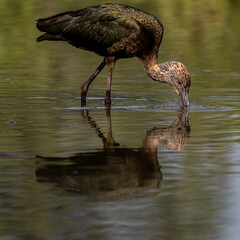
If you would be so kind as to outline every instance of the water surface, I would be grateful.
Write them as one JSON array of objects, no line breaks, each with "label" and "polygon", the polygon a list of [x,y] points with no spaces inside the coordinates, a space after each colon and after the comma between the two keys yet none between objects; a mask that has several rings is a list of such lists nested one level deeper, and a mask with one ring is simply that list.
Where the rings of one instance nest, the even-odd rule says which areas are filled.
[{"label": "water surface", "polygon": [[81,239],[195,239],[224,239],[239,240],[240,206],[239,202],[240,164],[240,125],[239,18],[239,5],[237,1],[213,1],[194,3],[187,1],[181,4],[174,1],[140,1],[124,2],[153,13],[160,18],[165,27],[165,34],[159,55],[160,61],[175,60],[183,62],[190,70],[192,77],[192,86],[190,92],[190,109],[180,109],[176,95],[169,86],[155,82],[148,78],[137,59],[126,59],[118,61],[114,71],[112,92],[113,102],[110,112],[103,106],[107,73],[104,69],[90,87],[86,108],[81,107],[80,94],[81,85],[101,62],[102,58],[92,53],[81,51],[67,44],[48,42],[36,43],[35,38],[40,34],[35,28],[35,19],[68,10],[80,8],[97,3],[90,1],[80,2],[72,0],[60,4],[54,1],[13,1],[0,3],[1,22],[0,39],[0,204],[0,239],[66,239],[70,240]]}]

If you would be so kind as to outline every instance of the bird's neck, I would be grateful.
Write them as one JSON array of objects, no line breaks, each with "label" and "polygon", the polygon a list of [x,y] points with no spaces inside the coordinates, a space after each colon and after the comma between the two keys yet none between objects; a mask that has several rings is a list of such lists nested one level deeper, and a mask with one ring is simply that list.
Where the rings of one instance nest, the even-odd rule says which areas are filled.
[{"label": "bird's neck", "polygon": [[165,82],[169,83],[165,80],[165,73],[163,69],[161,69],[161,64],[158,64],[158,60],[156,55],[151,55],[153,56],[149,56],[142,58],[140,58],[140,60],[145,71],[148,76],[152,79],[156,81]]}]

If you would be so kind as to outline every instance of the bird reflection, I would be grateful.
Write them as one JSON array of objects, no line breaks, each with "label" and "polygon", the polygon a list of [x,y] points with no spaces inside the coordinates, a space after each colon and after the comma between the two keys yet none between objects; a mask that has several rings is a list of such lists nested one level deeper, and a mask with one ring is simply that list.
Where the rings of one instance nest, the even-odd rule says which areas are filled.
[{"label": "bird reflection", "polygon": [[102,140],[103,144],[103,149],[93,152],[78,153],[72,156],[66,158],[56,157],[46,157],[38,156],[36,176],[38,182],[53,182],[63,189],[67,191],[73,192],[84,195],[88,195],[93,194],[103,196],[118,197],[122,196],[127,197],[133,197],[133,196],[154,194],[155,190],[159,188],[162,177],[161,168],[158,161],[157,152],[158,148],[173,150],[181,150],[189,137],[190,131],[190,127],[188,121],[188,112],[184,110],[180,111],[177,118],[172,125],[166,128],[157,128],[147,131],[140,148],[134,149],[120,147],[120,144],[116,143],[113,137],[111,121],[110,109],[106,109],[108,131],[106,138],[93,119],[89,115],[88,110],[84,109],[82,113],[83,118],[87,120],[90,125]]}]

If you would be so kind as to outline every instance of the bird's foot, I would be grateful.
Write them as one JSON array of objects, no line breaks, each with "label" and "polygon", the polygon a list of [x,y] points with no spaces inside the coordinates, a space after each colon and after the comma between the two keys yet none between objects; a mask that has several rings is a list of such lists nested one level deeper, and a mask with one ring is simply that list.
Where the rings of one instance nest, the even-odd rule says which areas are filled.
[{"label": "bird's foot", "polygon": [[84,107],[86,106],[86,93],[85,92],[81,92],[81,106]]},{"label": "bird's foot", "polygon": [[111,101],[109,102],[105,100],[105,106],[107,110],[110,110],[111,108]]},{"label": "bird's foot", "polygon": [[86,101],[81,101],[81,107],[86,107]]},{"label": "bird's foot", "polygon": [[111,100],[110,93],[112,93],[108,90],[106,91],[105,100],[105,105],[106,107],[110,107],[111,105]]}]

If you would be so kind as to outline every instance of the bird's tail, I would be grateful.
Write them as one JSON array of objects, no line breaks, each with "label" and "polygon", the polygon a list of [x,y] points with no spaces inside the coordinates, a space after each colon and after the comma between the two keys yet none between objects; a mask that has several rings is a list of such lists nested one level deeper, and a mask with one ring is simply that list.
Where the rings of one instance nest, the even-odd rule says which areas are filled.
[{"label": "bird's tail", "polygon": [[64,24],[68,21],[72,19],[72,16],[70,15],[71,11],[70,12],[60,13],[62,14],[55,15],[51,17],[39,19],[36,22],[36,26],[40,31],[45,32],[49,34],[57,34],[61,33],[61,30]]},{"label": "bird's tail", "polygon": [[54,35],[46,33],[40,36],[36,39],[38,43],[39,42],[44,41],[44,40],[53,41],[65,41],[65,39],[59,35]]}]

